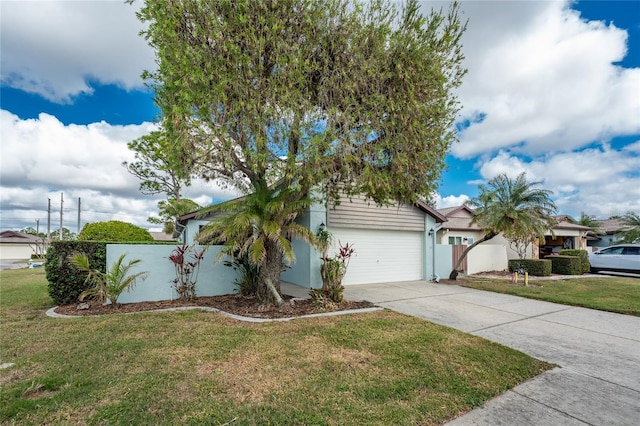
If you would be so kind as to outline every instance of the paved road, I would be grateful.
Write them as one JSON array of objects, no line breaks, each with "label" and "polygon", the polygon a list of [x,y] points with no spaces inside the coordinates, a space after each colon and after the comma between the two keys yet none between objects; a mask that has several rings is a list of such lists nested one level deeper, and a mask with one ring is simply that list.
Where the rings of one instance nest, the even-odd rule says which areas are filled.
[{"label": "paved road", "polygon": [[387,308],[461,330],[519,350],[531,356],[560,366],[518,386],[448,424],[456,426],[465,425],[640,425],[640,318],[538,301],[451,285],[419,281],[345,287],[345,298],[352,300],[367,300]]}]

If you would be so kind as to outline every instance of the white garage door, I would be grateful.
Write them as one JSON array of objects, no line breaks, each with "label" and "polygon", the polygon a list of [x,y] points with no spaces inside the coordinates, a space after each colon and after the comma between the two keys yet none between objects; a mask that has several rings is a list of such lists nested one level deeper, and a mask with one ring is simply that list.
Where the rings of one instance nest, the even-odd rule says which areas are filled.
[{"label": "white garage door", "polygon": [[418,280],[422,279],[422,251],[424,232],[408,231],[391,231],[360,229],[337,228],[333,227],[329,230],[333,234],[336,247],[339,241],[343,243],[352,243],[356,253],[351,259],[343,284],[347,285]]}]

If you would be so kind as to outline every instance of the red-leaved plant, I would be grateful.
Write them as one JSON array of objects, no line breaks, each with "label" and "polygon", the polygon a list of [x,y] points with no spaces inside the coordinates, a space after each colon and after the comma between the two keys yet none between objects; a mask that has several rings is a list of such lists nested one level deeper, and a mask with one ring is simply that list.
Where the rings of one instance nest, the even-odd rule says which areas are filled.
[{"label": "red-leaved plant", "polygon": [[322,292],[324,296],[336,303],[340,303],[343,297],[342,295],[344,288],[341,283],[343,278],[346,273],[351,256],[355,254],[355,250],[352,244],[347,243],[343,245],[340,241],[338,251],[332,258],[325,255],[321,258],[323,262],[321,266],[321,275],[323,282]]},{"label": "red-leaved plant", "polygon": [[171,253],[169,260],[173,263],[177,277],[172,281],[173,285],[181,300],[193,300],[196,296],[196,286],[201,262],[204,257],[204,254],[207,248],[206,246],[199,251],[195,249],[195,245],[189,245],[185,244],[175,248]]}]

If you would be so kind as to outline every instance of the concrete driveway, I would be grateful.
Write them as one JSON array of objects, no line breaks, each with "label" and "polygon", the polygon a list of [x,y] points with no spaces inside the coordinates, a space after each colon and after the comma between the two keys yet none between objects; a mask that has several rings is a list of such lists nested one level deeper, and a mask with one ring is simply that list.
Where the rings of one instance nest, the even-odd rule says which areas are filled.
[{"label": "concrete driveway", "polygon": [[351,286],[345,288],[345,298],[352,300],[367,300],[380,306],[454,328],[510,347],[559,366],[513,389],[448,424],[457,425],[640,425],[640,318],[538,301],[451,285],[419,281]]}]

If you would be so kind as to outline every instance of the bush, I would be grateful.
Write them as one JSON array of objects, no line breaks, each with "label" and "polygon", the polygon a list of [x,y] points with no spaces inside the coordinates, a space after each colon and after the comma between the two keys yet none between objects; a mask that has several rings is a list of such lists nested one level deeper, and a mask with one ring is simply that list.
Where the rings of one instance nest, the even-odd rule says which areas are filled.
[{"label": "bush", "polygon": [[76,241],[57,241],[51,243],[46,255],[45,266],[46,277],[48,281],[48,292],[52,299],[58,304],[66,304],[75,302],[83,291],[88,290],[89,284],[85,283],[86,279],[86,273],[79,270],[70,263],[69,256],[78,252],[85,252],[90,260],[91,269],[92,268],[106,273],[106,243],[102,242]]},{"label": "bush", "polygon": [[147,230],[129,223],[118,221],[109,221],[105,222],[98,222],[86,224],[78,236],[78,240],[83,241],[128,242],[152,242],[153,238]]},{"label": "bush", "polygon": [[567,275],[578,275],[582,274],[582,261],[580,257],[574,256],[552,256],[548,258],[551,259],[552,265],[552,272],[556,274]]},{"label": "bush", "polygon": [[530,275],[535,276],[550,276],[552,272],[552,264],[550,260],[546,259],[514,259],[508,261],[508,267],[510,272],[517,271],[521,269],[525,271]]},{"label": "bush", "polygon": [[573,256],[581,258],[581,266],[582,264],[581,272],[582,274],[590,272],[590,265],[588,251],[579,249],[563,249],[558,253],[562,256]]}]

